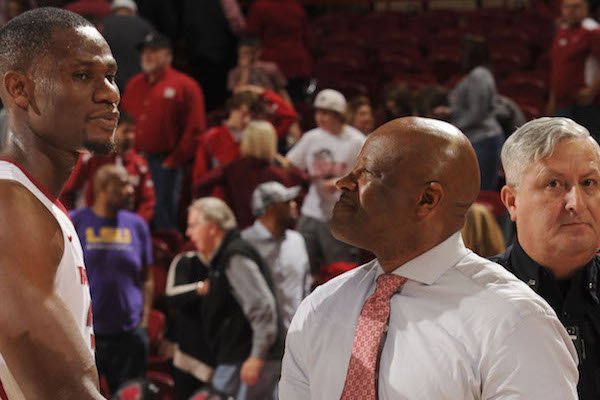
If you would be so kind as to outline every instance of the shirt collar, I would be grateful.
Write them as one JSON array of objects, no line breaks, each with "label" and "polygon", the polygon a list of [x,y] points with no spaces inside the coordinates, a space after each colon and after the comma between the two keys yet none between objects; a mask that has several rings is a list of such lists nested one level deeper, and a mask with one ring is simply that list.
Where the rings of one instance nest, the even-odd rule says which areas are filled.
[{"label": "shirt collar", "polygon": [[[547,271],[548,276],[552,276],[551,272],[531,258],[520,245],[517,239],[515,239],[510,255],[511,259],[510,263],[514,269],[514,274],[527,284],[530,288],[537,292],[539,288],[540,278],[541,271]],[[588,275],[593,274],[596,267],[596,261],[597,257],[593,257],[586,265],[582,267],[579,271],[586,271],[588,278],[588,282],[592,282],[592,280],[596,286],[597,277],[592,278]]]},{"label": "shirt collar", "polygon": [[[395,269],[392,273],[403,276],[411,280],[430,285],[436,282],[446,271],[452,267],[470,251],[464,245],[460,231],[458,231],[445,240],[428,251],[420,255]],[[377,276],[385,272],[377,261]]]},{"label": "shirt collar", "polygon": [[515,275],[517,276],[530,287],[537,292],[539,285],[539,279],[542,266],[533,260],[523,249],[517,239],[515,239],[511,250],[510,257],[512,258],[511,263],[515,271]]},{"label": "shirt collar", "polygon": [[252,229],[258,239],[273,239],[273,237],[270,231],[257,219],[252,226]]},{"label": "shirt collar", "polygon": [[273,241],[280,240],[284,240],[287,234],[287,230],[283,232],[282,238],[276,239],[271,233],[257,218],[251,228],[256,238],[260,240],[269,240]]}]

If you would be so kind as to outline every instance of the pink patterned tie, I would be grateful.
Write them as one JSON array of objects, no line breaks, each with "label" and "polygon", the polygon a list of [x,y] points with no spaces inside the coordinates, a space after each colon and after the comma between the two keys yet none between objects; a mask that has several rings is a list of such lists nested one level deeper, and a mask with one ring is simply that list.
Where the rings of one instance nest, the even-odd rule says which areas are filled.
[{"label": "pink patterned tie", "polygon": [[377,279],[375,292],[366,300],[361,311],[355,333],[350,361],[341,400],[377,400],[376,369],[378,354],[384,331],[387,327],[390,310],[390,298],[399,291],[407,280],[407,278],[397,275],[387,273],[380,275]]}]

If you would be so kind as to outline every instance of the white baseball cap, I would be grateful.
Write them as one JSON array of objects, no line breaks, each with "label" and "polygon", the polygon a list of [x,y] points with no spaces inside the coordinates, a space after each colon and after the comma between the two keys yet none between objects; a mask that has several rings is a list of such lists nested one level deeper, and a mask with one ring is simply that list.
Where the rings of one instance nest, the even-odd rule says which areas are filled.
[{"label": "white baseball cap", "polygon": [[314,108],[319,109],[333,111],[343,115],[346,113],[346,100],[342,93],[332,89],[324,89],[317,94],[314,101]]},{"label": "white baseball cap", "polygon": [[276,181],[271,181],[258,185],[254,191],[252,197],[252,202],[251,206],[253,214],[256,217],[262,216],[270,205],[276,203],[286,202],[296,198],[301,190],[301,186],[296,186],[288,188]]},{"label": "white baseball cap", "polygon": [[138,10],[137,5],[133,0],[114,0],[111,6],[112,11],[113,10],[119,8],[128,8],[134,11],[135,13]]}]

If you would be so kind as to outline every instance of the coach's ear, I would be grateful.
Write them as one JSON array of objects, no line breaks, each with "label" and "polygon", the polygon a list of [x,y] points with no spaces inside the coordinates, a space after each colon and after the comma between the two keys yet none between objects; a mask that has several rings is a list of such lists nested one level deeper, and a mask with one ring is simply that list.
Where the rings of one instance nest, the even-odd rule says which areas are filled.
[{"label": "coach's ear", "polygon": [[516,188],[512,186],[506,185],[502,188],[501,193],[501,200],[505,207],[508,211],[511,217],[511,221],[516,222]]},{"label": "coach's ear", "polygon": [[16,106],[26,111],[30,103],[29,100],[29,91],[28,89],[31,85],[30,79],[24,74],[16,71],[9,71],[5,73],[3,81],[3,89],[8,96]]},{"label": "coach's ear", "polygon": [[419,199],[417,210],[417,215],[421,217],[425,217],[426,216],[436,209],[444,195],[444,190],[442,186],[439,182],[434,181],[432,182],[428,182],[426,187],[423,190]]}]

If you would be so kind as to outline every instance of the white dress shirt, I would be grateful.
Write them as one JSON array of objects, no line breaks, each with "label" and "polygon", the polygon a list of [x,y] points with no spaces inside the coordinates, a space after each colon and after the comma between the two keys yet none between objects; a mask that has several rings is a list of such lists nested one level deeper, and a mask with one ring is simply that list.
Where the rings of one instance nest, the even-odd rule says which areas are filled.
[{"label": "white dress shirt", "polygon": [[[392,272],[409,278],[400,293],[392,297],[389,329],[380,361],[378,391],[380,400],[459,400],[482,399],[564,400],[577,399],[577,355],[571,340],[549,305],[522,282],[498,265],[478,256],[465,248],[459,231],[440,244]],[[299,307],[288,332],[280,388],[280,399],[285,400],[326,400],[339,399],[343,389],[358,317],[366,299],[374,290],[376,277],[383,272],[378,262],[374,260],[333,280],[318,288]]]}]

